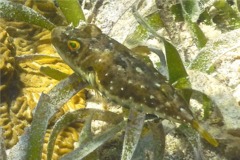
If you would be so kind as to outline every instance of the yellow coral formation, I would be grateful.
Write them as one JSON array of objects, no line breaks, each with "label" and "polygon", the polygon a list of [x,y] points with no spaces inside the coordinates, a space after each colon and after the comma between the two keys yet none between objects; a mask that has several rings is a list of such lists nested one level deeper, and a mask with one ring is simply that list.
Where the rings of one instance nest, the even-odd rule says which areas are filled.
[{"label": "yellow coral formation", "polygon": [[[66,64],[64,64],[50,44],[50,31],[28,24],[20,22],[8,22],[0,19],[0,46],[1,60],[0,64],[1,78],[1,85],[0,89],[1,93],[0,112],[0,125],[4,130],[5,144],[7,148],[10,148],[18,142],[18,138],[23,134],[25,127],[30,125],[32,118],[32,112],[35,107],[42,92],[46,93],[56,85],[60,81],[58,81],[47,76],[40,72],[40,68],[47,66],[68,74],[74,73]],[[78,127],[68,127],[60,133],[56,141],[56,144],[54,150],[53,159],[58,159],[58,157],[73,150],[74,146],[74,142],[78,142],[78,129],[82,127],[78,125]],[[83,90],[77,94],[66,104],[59,111],[52,120],[54,122],[60,116],[67,112],[85,107],[85,94]],[[45,142],[43,152],[43,159],[46,159],[46,147],[48,140],[49,134],[51,130],[51,125],[45,138]],[[50,57],[48,58],[27,59],[26,54],[33,57],[36,55],[47,55]]]},{"label": "yellow coral formation", "polygon": [[0,91],[1,91],[7,87],[8,83],[11,79],[13,75],[14,69],[13,64],[14,66],[14,59],[12,53],[13,47],[11,47],[11,39],[6,31],[0,26],[0,73],[1,77],[0,84]]},{"label": "yellow coral formation", "polygon": [[[61,156],[73,150],[74,148],[73,144],[78,141],[79,137],[79,133],[77,129],[75,128],[80,128],[79,126],[77,127],[72,127],[70,126],[65,129],[59,134],[57,139],[56,140],[54,149],[52,157],[52,160],[56,160]],[[49,140],[50,132],[51,134],[51,129],[48,129],[46,135],[45,134],[44,145],[42,155],[43,158],[41,159],[46,159],[47,157],[46,152],[47,154],[47,144]]]}]

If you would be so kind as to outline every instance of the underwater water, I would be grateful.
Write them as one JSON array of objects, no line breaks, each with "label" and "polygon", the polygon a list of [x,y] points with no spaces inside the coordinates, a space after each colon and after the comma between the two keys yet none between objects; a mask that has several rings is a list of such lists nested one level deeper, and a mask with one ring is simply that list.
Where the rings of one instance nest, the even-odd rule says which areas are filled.
[{"label": "underwater water", "polygon": [[[229,160],[238,159],[239,155],[240,131],[240,111],[239,107],[240,97],[239,22],[239,4],[231,1],[159,1],[143,1],[139,3],[128,0],[108,0],[92,2],[64,1],[36,1],[32,0],[22,1],[0,0],[0,91],[1,95],[0,106],[0,159],[66,159],[88,158],[93,159],[167,159],[224,159]],[[78,27],[79,31],[84,24],[92,23],[97,26],[96,30],[87,29],[76,33],[63,44],[63,36],[57,44],[52,29],[62,26],[72,26],[73,30]],[[90,57],[84,65],[92,67],[84,67],[78,57],[83,55],[83,49],[98,55],[105,53],[117,55],[114,61],[110,58],[102,59],[96,56]],[[75,61],[66,61],[59,53],[64,50],[63,55],[69,52],[64,47],[70,49]],[[79,35],[93,38],[85,45]],[[177,110],[178,105],[186,107],[186,111]],[[124,58],[129,60],[128,69],[124,68],[125,64]],[[158,91],[150,87],[154,85],[161,86]],[[118,82],[111,87],[105,83]],[[166,106],[173,106],[167,112]],[[132,59],[126,56],[130,52]],[[98,34],[105,35],[99,39]],[[66,36],[71,33],[65,30]],[[75,60],[80,67],[76,68]],[[155,75],[162,75],[158,79]],[[78,25],[79,20],[87,22],[82,22]],[[82,53],[77,57],[76,53]],[[155,101],[151,100],[157,97]]]}]

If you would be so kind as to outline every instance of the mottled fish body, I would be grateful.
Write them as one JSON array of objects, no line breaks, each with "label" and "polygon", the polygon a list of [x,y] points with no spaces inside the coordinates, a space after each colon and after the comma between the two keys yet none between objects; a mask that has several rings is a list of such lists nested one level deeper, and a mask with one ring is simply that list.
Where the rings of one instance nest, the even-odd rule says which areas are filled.
[{"label": "mottled fish body", "polygon": [[101,32],[101,30],[94,25],[90,24],[83,24],[76,28],[70,27],[57,27],[52,32],[52,43],[63,60],[77,73],[81,76],[81,78],[95,89],[102,93],[104,96],[120,105],[130,108],[134,108],[145,113],[157,115],[159,117],[183,123],[189,123],[194,128],[208,141],[214,146],[218,145],[217,141],[210,136],[204,129],[200,127],[189,109],[188,105],[185,101],[167,81],[165,77],[159,73],[156,69],[148,65],[136,56],[133,52],[123,45]]}]

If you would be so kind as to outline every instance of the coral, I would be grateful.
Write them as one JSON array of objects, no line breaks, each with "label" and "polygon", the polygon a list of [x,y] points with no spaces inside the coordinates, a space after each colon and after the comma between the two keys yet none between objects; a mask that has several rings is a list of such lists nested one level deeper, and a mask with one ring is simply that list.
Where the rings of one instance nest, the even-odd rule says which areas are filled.
[{"label": "coral", "polygon": [[[45,75],[40,70],[41,67],[49,67],[71,75],[72,71],[67,65],[62,62],[52,47],[50,39],[50,31],[22,22],[11,22],[0,19],[0,42],[1,60],[0,64],[1,78],[1,84],[0,89],[1,93],[0,114],[0,125],[3,129],[3,133],[5,140],[5,144],[7,148],[11,148],[18,142],[18,138],[24,133],[24,129],[29,126],[32,120],[32,113],[42,92],[46,93],[56,85],[59,81]],[[59,135],[55,145],[53,159],[56,159],[60,156],[74,149],[74,142],[78,141],[77,131],[82,127],[78,123],[77,127],[68,127]],[[62,115],[67,112],[85,107],[85,91],[77,93],[67,104],[66,103],[52,119],[47,134],[46,132],[45,142],[43,150],[43,159],[46,159],[46,148],[52,124]],[[39,55],[46,55],[50,58],[34,58]]]},{"label": "coral", "polygon": [[11,39],[8,33],[0,26],[0,60],[1,58],[0,65],[0,72],[1,78],[0,83],[1,81],[0,87],[0,91],[4,90],[7,86],[9,81],[12,79],[14,70],[14,64],[15,62],[13,57],[14,51],[12,50],[14,50],[12,46]]}]

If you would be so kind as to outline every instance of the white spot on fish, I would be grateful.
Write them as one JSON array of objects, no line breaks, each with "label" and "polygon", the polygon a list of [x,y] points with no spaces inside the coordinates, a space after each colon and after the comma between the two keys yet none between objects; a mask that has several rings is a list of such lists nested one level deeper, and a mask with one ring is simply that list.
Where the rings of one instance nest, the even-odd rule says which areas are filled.
[{"label": "white spot on fish", "polygon": [[145,88],[145,86],[143,85],[139,86],[142,88]]},{"label": "white spot on fish", "polygon": [[103,60],[101,59],[97,60],[100,62]]},{"label": "white spot on fish", "polygon": [[104,49],[104,53],[109,53],[111,51],[108,49]]},{"label": "white spot on fish", "polygon": [[110,90],[113,90],[113,87],[111,85]]},{"label": "white spot on fish", "polygon": [[129,100],[132,100],[133,98],[134,97],[129,97]]},{"label": "white spot on fish", "polygon": [[[96,52],[100,52],[100,50],[96,48],[94,48],[93,51]],[[90,49],[91,49],[91,48],[90,47]]]},{"label": "white spot on fish", "polygon": [[155,83],[155,86],[160,87],[161,85],[159,83]]},{"label": "white spot on fish", "polygon": [[143,72],[141,68],[137,67],[135,68],[137,72],[143,74]]},{"label": "white spot on fish", "polygon": [[128,84],[132,84],[132,80],[128,80]]},{"label": "white spot on fish", "polygon": [[170,107],[171,107],[171,105],[168,101],[167,103],[166,101],[165,106]]},{"label": "white spot on fish", "polygon": [[108,76],[108,73],[106,73],[105,76]]},{"label": "white spot on fish", "polygon": [[110,84],[113,84],[113,81],[110,81]]},{"label": "white spot on fish", "polygon": [[150,99],[154,99],[155,97],[152,95],[150,95]]},{"label": "white spot on fish", "polygon": [[185,117],[183,118],[190,120],[194,119],[193,118],[191,114],[187,112],[184,108],[181,107],[180,109],[181,110],[179,111],[183,113]]},{"label": "white spot on fish", "polygon": [[124,71],[123,67],[122,67],[118,65],[117,68],[118,71]]},{"label": "white spot on fish", "polygon": [[124,89],[122,86],[121,88],[122,92]]}]

